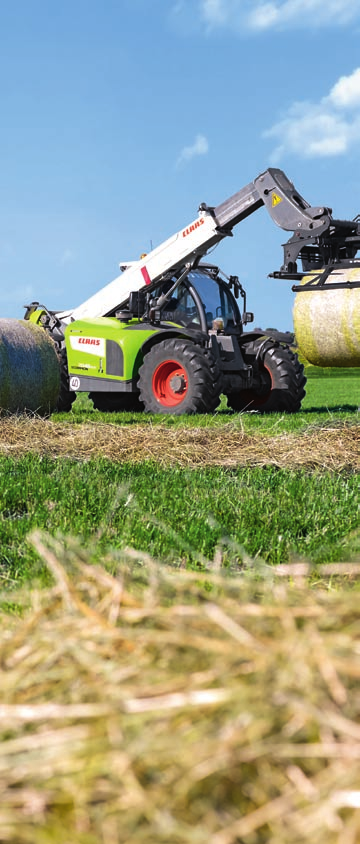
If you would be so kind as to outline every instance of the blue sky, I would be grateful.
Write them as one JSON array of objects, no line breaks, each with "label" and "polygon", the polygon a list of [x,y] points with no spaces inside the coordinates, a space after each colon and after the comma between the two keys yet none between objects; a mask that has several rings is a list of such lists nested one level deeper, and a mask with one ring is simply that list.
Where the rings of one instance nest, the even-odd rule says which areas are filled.
[{"label": "blue sky", "polygon": [[[22,305],[34,298],[57,310],[76,306],[118,275],[118,263],[135,259],[196,218],[199,202],[218,205],[272,164],[282,168],[310,204],[332,206],[335,216],[351,218],[360,212],[360,4],[354,0],[104,0],[17,0],[13,4],[0,0],[0,304],[2,316],[23,317]],[[248,291],[248,309],[255,311],[255,325],[291,329],[293,295],[289,283],[267,279],[268,273],[280,267],[286,234],[277,228],[263,208],[235,229],[233,238],[226,239],[210,257],[228,273],[237,273]]]}]

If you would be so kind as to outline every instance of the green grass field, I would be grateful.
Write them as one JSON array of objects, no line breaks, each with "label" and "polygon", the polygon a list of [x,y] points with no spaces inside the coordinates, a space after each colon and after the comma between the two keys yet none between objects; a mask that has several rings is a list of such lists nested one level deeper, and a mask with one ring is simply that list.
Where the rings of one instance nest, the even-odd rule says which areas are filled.
[{"label": "green grass field", "polygon": [[[357,471],[310,470],[306,468],[280,468],[275,465],[257,466],[203,466],[188,468],[162,464],[148,456],[144,462],[122,462],[99,456],[83,459],[27,453],[15,455],[1,453],[0,459],[0,573],[5,587],[13,587],[14,583],[47,577],[27,537],[37,527],[52,534],[75,537],[98,563],[128,546],[172,565],[205,570],[217,558],[225,566],[236,570],[251,559],[255,567],[261,561],[273,565],[301,557],[316,563],[359,559],[359,477]],[[302,411],[294,416],[246,414],[231,415],[223,405],[215,416],[168,418],[128,414],[105,415],[94,411],[86,398],[77,399],[72,413],[52,417],[64,425],[64,433],[90,422],[95,426],[104,420],[132,431],[136,422],[161,433],[164,429],[211,428],[232,424],[234,432],[241,429],[255,436],[276,437],[322,428],[325,442],[329,425],[357,426],[360,400],[360,370],[317,372],[310,368],[307,392]],[[291,446],[296,450],[296,437]]]}]

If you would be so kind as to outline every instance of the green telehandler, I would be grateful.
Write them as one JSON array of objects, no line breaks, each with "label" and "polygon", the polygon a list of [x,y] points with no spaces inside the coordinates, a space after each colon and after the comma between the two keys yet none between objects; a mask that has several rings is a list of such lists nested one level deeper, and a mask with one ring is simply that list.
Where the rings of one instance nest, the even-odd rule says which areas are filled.
[{"label": "green telehandler", "polygon": [[[293,412],[299,410],[305,391],[304,369],[290,345],[288,335],[275,331],[245,330],[254,317],[247,309],[245,291],[237,275],[226,276],[217,266],[206,262],[205,256],[216,244],[232,234],[233,228],[264,205],[275,223],[293,234],[284,246],[284,264],[273,276],[297,281],[294,288],[300,297],[326,296],[340,290],[358,298],[360,283],[360,263],[355,259],[360,240],[359,221],[333,221],[331,208],[309,206],[281,170],[270,168],[216,208],[201,203],[197,219],[139,260],[122,264],[120,276],[73,310],[55,312],[34,301],[26,307],[25,321],[15,323],[35,333],[35,345],[41,346],[44,331],[52,346],[51,372],[56,369],[57,381],[47,396],[37,361],[25,376],[17,365],[17,355],[26,356],[26,349],[18,328],[0,323],[0,337],[3,349],[3,369],[11,370],[12,399],[0,392],[0,407],[4,410],[69,411],[78,392],[88,392],[96,409],[104,411],[139,410],[167,414],[209,413],[215,410],[223,393],[234,411]],[[33,385],[31,401],[23,399],[22,379]],[[352,365],[358,365],[355,348]],[[297,259],[303,264],[298,271]]]}]

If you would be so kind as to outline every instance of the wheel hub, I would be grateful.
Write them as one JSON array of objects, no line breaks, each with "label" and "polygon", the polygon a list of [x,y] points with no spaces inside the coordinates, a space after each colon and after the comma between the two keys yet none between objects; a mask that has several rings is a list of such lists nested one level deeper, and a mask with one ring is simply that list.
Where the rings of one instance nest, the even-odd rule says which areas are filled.
[{"label": "wheel hub", "polygon": [[174,393],[178,394],[183,393],[186,389],[186,383],[185,378],[183,374],[178,374],[170,378],[169,382],[170,388]]}]

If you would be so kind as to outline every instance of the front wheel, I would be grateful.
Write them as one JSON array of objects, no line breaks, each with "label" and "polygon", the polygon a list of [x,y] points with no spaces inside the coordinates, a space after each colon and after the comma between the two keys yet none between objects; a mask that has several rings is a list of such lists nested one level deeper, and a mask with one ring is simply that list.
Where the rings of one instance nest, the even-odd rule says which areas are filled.
[{"label": "front wheel", "polygon": [[304,368],[290,348],[268,341],[265,351],[257,361],[256,353],[259,348],[257,343],[252,344],[250,357],[245,346],[245,361],[252,363],[257,386],[247,390],[227,393],[228,406],[237,412],[254,410],[262,413],[275,412],[281,412],[294,413],[300,409],[302,400],[305,395],[305,389],[306,379],[304,375]]},{"label": "front wheel", "polygon": [[219,402],[221,386],[220,374],[218,367],[210,353],[189,341],[177,339],[167,339],[152,347],[144,357],[144,361],[139,371],[139,382],[140,398],[144,405],[147,412],[179,415],[186,414],[211,412],[216,408]]}]

